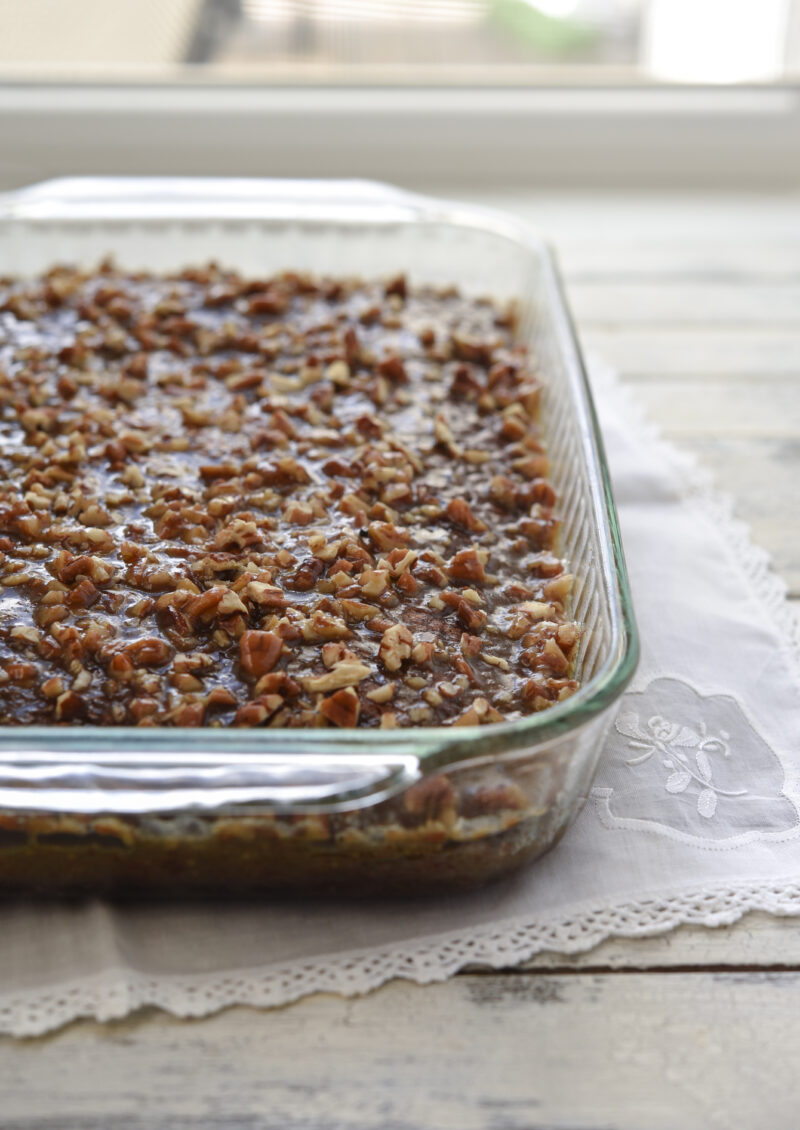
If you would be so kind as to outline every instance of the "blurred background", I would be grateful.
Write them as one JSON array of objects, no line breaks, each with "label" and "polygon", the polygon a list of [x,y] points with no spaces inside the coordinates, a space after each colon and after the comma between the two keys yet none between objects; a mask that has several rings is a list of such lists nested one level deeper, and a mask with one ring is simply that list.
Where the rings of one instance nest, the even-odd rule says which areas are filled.
[{"label": "blurred background", "polygon": [[56,172],[206,172],[382,175],[425,185],[457,176],[485,183],[509,178],[554,185],[584,178],[589,184],[757,184],[796,185],[799,134],[796,79],[800,73],[800,0],[0,0],[0,188]]}]

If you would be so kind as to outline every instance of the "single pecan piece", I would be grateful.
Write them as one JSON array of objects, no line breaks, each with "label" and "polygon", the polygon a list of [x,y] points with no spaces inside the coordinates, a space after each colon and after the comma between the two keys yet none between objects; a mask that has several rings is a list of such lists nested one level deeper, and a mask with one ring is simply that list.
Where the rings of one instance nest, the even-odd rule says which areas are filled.
[{"label": "single pecan piece", "polygon": [[455,369],[449,388],[449,394],[452,399],[464,398],[474,400],[484,391],[483,386],[474,373],[470,365],[466,364],[459,364]]},{"label": "single pecan piece", "polygon": [[487,614],[481,609],[474,607],[458,593],[450,591],[441,594],[440,599],[444,604],[454,608],[461,622],[470,633],[480,632],[487,623]]},{"label": "single pecan piece", "polygon": [[566,601],[572,589],[574,578],[572,574],[562,574],[549,581],[544,587],[544,594],[549,600],[558,602],[562,604]]},{"label": "single pecan piece", "polygon": [[482,520],[476,517],[467,503],[461,498],[453,498],[447,505],[445,512],[450,521],[473,533],[482,533],[487,531],[488,527]]},{"label": "single pecan piece", "polygon": [[246,630],[240,638],[240,662],[243,670],[249,675],[257,679],[271,671],[275,666],[280,656],[283,646],[283,639],[274,632],[255,630]]},{"label": "single pecan piece", "polygon": [[122,681],[127,681],[132,678],[135,672],[135,668],[130,658],[125,653],[119,653],[112,655],[109,664],[108,671],[110,676],[115,679]]},{"label": "single pecan piece", "polygon": [[128,710],[132,717],[137,722],[152,715],[158,711],[159,707],[158,703],[154,698],[147,696],[138,696],[129,703]]},{"label": "single pecan piece", "polygon": [[341,642],[330,641],[322,645],[321,654],[325,667],[329,670],[339,663],[345,660],[357,660],[358,656]]},{"label": "single pecan piece", "polygon": [[388,702],[394,696],[396,685],[394,681],[390,681],[377,687],[366,693],[366,697],[374,703],[381,704]]},{"label": "single pecan piece", "polygon": [[402,299],[405,299],[407,295],[407,285],[406,276],[401,273],[387,282],[384,288],[384,292],[386,296],[396,295]]},{"label": "single pecan piece", "polygon": [[569,669],[569,663],[563,652],[554,639],[550,638],[545,643],[541,657],[544,663],[557,675],[566,675]]},{"label": "single pecan piece", "polygon": [[302,637],[310,642],[319,641],[341,640],[352,637],[352,632],[343,620],[318,609],[313,613],[311,617],[302,624]]},{"label": "single pecan piece", "polygon": [[[499,431],[499,438],[505,441],[514,442],[521,440],[527,435],[530,426],[524,416],[519,411],[519,405],[512,405],[510,408],[505,410],[503,414],[504,418],[503,423]],[[512,408],[518,410],[512,414],[511,410]]]},{"label": "single pecan piece", "polygon": [[[518,532],[535,548],[540,550],[548,547],[552,542],[558,524],[552,519],[537,517],[532,517],[520,521],[517,527]],[[539,572],[537,564],[531,564],[531,571]]]},{"label": "single pecan piece", "polygon": [[354,658],[342,660],[334,665],[331,670],[320,676],[305,678],[301,680],[304,689],[312,693],[326,692],[355,685],[373,673],[371,667]]},{"label": "single pecan piece", "polygon": [[580,637],[580,629],[578,625],[573,623],[568,623],[559,626],[556,633],[556,640],[564,652],[568,654],[577,642]]},{"label": "single pecan piece", "polygon": [[371,618],[375,615],[375,606],[354,599],[346,598],[340,598],[340,604],[345,615],[348,619],[359,621]]},{"label": "single pecan piece", "polygon": [[56,700],[55,716],[58,721],[70,721],[74,719],[84,717],[86,712],[87,706],[86,700],[82,695],[70,690],[58,696]]},{"label": "single pecan piece", "polygon": [[59,676],[54,676],[42,683],[40,690],[45,697],[50,698],[56,698],[62,694],[64,690],[63,679]]},{"label": "single pecan piece", "polygon": [[316,582],[325,570],[325,563],[317,557],[309,557],[302,561],[296,571],[283,581],[286,587],[294,591],[309,591],[314,588]]},{"label": "single pecan piece", "polygon": [[200,465],[199,472],[201,476],[205,481],[210,482],[221,479],[232,479],[240,473],[241,467],[237,464],[230,462],[215,465],[207,464]]},{"label": "single pecan piece", "polygon": [[388,671],[393,672],[399,670],[403,662],[411,657],[414,641],[411,632],[403,624],[396,624],[384,631],[379,649],[379,657]]},{"label": "single pecan piece", "polygon": [[451,823],[455,818],[456,793],[453,785],[447,777],[440,775],[426,778],[411,786],[403,795],[402,802],[403,810],[410,816],[424,821],[439,820],[447,824]]},{"label": "single pecan piece", "polygon": [[222,709],[224,710],[237,705],[237,700],[229,689],[222,687],[217,687],[212,689],[206,698],[206,703],[207,709]]},{"label": "single pecan piece", "polygon": [[529,508],[537,504],[549,512],[556,503],[556,493],[550,482],[543,478],[535,478],[517,492],[518,504],[522,507]]},{"label": "single pecan piece", "polygon": [[343,341],[346,359],[351,369],[361,359],[361,346],[357,332],[354,327],[350,326],[345,330]]},{"label": "single pecan piece", "polygon": [[549,472],[549,461],[546,455],[542,454],[529,454],[513,461],[512,464],[513,468],[524,477],[530,480],[544,478]]},{"label": "single pecan piece", "polygon": [[286,505],[284,509],[284,516],[287,522],[294,525],[308,525],[313,521],[315,516],[313,508],[306,503],[298,501],[290,500]]},{"label": "single pecan piece", "polygon": [[357,417],[355,421],[355,427],[361,435],[368,439],[376,439],[382,437],[384,430],[384,426],[379,419],[372,414],[365,413]]},{"label": "single pecan piece", "polygon": [[34,681],[38,673],[36,666],[31,663],[20,661],[8,663],[5,668],[5,672],[11,682],[23,684],[29,684]]},{"label": "single pecan piece", "polygon": [[368,525],[368,534],[370,539],[380,551],[387,552],[396,548],[406,546],[411,539],[408,529],[401,527],[396,527],[393,523],[373,521]]},{"label": "single pecan piece", "polygon": [[254,521],[248,521],[240,519],[234,519],[230,524],[219,531],[214,538],[214,548],[220,550],[234,550],[256,545],[263,544],[263,536],[257,527]]},{"label": "single pecan piece", "polygon": [[238,709],[234,717],[233,726],[252,727],[257,726],[266,721],[268,714],[267,708],[261,703],[257,702],[251,702],[244,705]]},{"label": "single pecan piece", "polygon": [[88,578],[84,578],[66,597],[66,602],[70,607],[75,609],[91,607],[100,597],[100,593],[96,586]]},{"label": "single pecan piece", "polygon": [[473,547],[456,553],[447,565],[447,571],[452,579],[459,581],[483,583],[487,580],[484,565],[476,549]]},{"label": "single pecan piece", "polygon": [[204,624],[218,616],[218,607],[228,590],[221,586],[213,586],[213,587],[191,598],[185,609],[186,614],[193,620],[197,620]]},{"label": "single pecan piece", "polygon": [[421,641],[413,646],[411,653],[411,657],[414,662],[419,665],[424,665],[430,662],[436,645],[431,641]]},{"label": "single pecan piece", "polygon": [[393,355],[380,362],[377,368],[379,374],[395,382],[404,383],[408,381],[408,376],[404,365],[399,357]]},{"label": "single pecan piece", "polygon": [[462,633],[460,641],[461,650],[463,655],[468,658],[474,658],[481,653],[484,645],[482,640],[479,637],[470,635],[467,633]]},{"label": "single pecan piece", "polygon": [[414,596],[420,591],[420,585],[416,578],[409,572],[405,572],[397,579],[396,584],[398,590],[408,596]]},{"label": "single pecan piece", "polygon": [[384,569],[364,569],[360,575],[358,582],[364,595],[374,597],[380,596],[388,588],[389,571]]},{"label": "single pecan piece", "polygon": [[493,503],[502,509],[510,511],[517,507],[517,499],[515,483],[508,476],[497,475],[490,480],[489,494]]},{"label": "single pecan piece", "polygon": [[163,640],[157,637],[146,637],[126,645],[124,651],[135,667],[155,667],[160,666],[167,662],[173,655],[173,648]]},{"label": "single pecan piece", "polygon": [[244,587],[244,594],[247,598],[264,607],[279,608],[288,607],[290,602],[284,593],[279,587],[259,581],[251,581]]},{"label": "single pecan piece", "polygon": [[467,334],[455,331],[450,335],[454,353],[459,359],[484,365],[491,364],[494,343],[481,340]]},{"label": "single pecan piece", "polygon": [[347,687],[322,700],[318,708],[320,713],[330,722],[334,725],[341,728],[349,728],[357,726],[360,714],[360,703],[358,695],[352,687]]},{"label": "single pecan piece", "polygon": [[206,702],[199,700],[189,700],[182,703],[175,711],[171,713],[169,720],[175,725],[180,726],[195,727],[202,726],[204,721],[206,709]]},{"label": "single pecan piece", "polygon": [[296,696],[300,691],[300,686],[285,671],[279,670],[264,675],[258,681],[255,688],[256,694],[260,696],[278,694],[285,700]]}]

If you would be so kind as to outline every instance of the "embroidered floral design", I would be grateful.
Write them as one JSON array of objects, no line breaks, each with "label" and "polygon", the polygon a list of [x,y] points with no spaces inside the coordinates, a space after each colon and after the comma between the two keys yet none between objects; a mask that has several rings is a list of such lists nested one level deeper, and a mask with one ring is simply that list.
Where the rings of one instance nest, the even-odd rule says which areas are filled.
[{"label": "embroidered floral design", "polygon": [[640,689],[626,692],[618,718],[610,728],[591,794],[595,813],[605,828],[654,834],[709,850],[729,850],[751,842],[800,838],[800,809],[792,792],[786,790],[786,772],[781,759],[735,696],[718,692],[703,693],[676,676],[657,676]]},{"label": "embroidered floral design", "polygon": [[678,722],[673,722],[660,715],[653,715],[643,725],[638,714],[631,711],[620,714],[615,723],[616,730],[629,740],[629,749],[644,751],[626,760],[626,765],[635,766],[647,761],[655,754],[660,754],[661,765],[669,772],[663,786],[671,794],[683,793],[694,783],[701,787],[697,797],[697,813],[708,820],[715,816],[718,796],[734,797],[746,795],[747,789],[734,790],[724,789],[714,783],[712,756],[719,755],[727,759],[731,757],[730,734],[722,729],[717,735],[709,734],[705,721],[698,722],[695,729]]}]

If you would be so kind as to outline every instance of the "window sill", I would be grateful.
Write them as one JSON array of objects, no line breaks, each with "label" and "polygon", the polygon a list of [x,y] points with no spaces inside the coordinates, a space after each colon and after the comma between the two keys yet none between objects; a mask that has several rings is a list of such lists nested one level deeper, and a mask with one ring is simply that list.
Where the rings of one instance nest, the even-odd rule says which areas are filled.
[{"label": "window sill", "polygon": [[68,174],[343,175],[377,177],[415,186],[458,181],[478,187],[515,183],[549,187],[787,189],[800,187],[800,91],[793,86],[721,88],[656,86],[540,87],[477,87],[253,86],[238,84],[28,84],[0,84],[0,143],[4,157],[1,187],[11,187],[50,176]]}]

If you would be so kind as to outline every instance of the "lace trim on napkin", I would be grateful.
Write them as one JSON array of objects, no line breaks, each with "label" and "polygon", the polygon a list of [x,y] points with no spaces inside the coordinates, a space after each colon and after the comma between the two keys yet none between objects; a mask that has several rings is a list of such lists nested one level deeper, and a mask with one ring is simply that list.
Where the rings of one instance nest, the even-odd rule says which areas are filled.
[{"label": "lace trim on napkin", "polygon": [[705,888],[675,895],[657,895],[612,907],[588,906],[574,908],[569,920],[542,918],[535,923],[501,923],[492,928],[476,928],[456,937],[440,936],[389,948],[355,951],[344,956],[258,969],[201,975],[156,977],[118,970],[61,984],[57,988],[7,995],[0,1008],[0,1031],[19,1037],[38,1036],[83,1016],[103,1022],[119,1019],[145,1006],[156,1006],[181,1018],[199,1018],[239,1004],[262,1008],[287,1004],[316,992],[332,992],[347,996],[361,995],[397,977],[421,984],[440,982],[472,966],[496,969],[517,966],[545,950],[567,955],[585,952],[610,937],[645,937],[664,933],[685,924],[713,927],[731,924],[753,909],[784,916],[800,915],[800,885],[800,881],[766,885],[762,883]]}]

